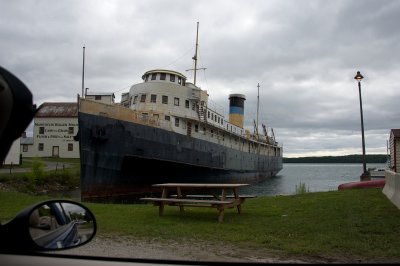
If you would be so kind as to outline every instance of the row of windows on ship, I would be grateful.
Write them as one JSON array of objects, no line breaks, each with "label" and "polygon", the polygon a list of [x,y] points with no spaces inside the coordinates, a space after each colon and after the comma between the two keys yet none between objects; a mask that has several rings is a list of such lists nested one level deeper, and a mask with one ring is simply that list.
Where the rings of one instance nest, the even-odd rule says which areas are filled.
[{"label": "row of windows on ship", "polygon": [[[148,82],[149,78],[153,81],[158,79],[157,78],[158,75],[159,77],[159,79],[158,80],[165,81],[167,76],[166,73],[153,73],[151,74],[147,74],[145,77],[145,82]],[[180,75],[179,77],[178,75],[176,80],[176,75],[172,74],[168,74],[169,76],[169,81],[173,83],[177,83],[180,85],[185,86],[186,84],[186,80],[181,78]]]},{"label": "row of windows on ship", "polygon": [[[224,121],[223,117],[209,110],[207,110],[207,119],[210,120],[210,119],[215,122],[221,125],[222,126],[224,126]],[[131,105],[136,105],[137,102],[138,104],[139,95],[134,95],[136,96],[131,97]],[[157,103],[157,95],[155,94],[151,94],[150,97],[150,103]],[[148,94],[141,94],[140,97],[140,102],[142,103],[146,103],[147,95]],[[195,103],[197,102],[192,102],[192,107],[190,108],[194,111],[199,111],[199,106]],[[164,104],[168,104],[168,96],[166,95],[162,95],[162,99],[161,103]],[[176,97],[174,97],[174,106],[180,106],[180,98]],[[185,108],[189,109],[190,107],[190,102],[189,100],[185,100]],[[203,106],[205,102],[201,102],[201,106]],[[227,128],[228,130],[228,126],[227,124]]]}]

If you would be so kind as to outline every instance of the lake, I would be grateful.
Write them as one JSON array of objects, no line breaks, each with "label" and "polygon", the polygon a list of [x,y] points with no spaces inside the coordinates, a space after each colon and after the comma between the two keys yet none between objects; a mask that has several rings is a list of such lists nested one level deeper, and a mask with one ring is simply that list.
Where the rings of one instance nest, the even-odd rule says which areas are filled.
[{"label": "lake", "polygon": [[[288,163],[283,164],[283,168],[276,176],[241,190],[244,193],[249,193],[259,195],[280,195],[295,194],[296,190],[296,185],[298,186],[300,182],[304,183],[310,192],[336,191],[339,184],[350,182],[360,181],[360,176],[363,170],[362,164],[322,164],[300,163]],[[387,164],[367,164],[367,168],[378,167],[384,168]]]}]

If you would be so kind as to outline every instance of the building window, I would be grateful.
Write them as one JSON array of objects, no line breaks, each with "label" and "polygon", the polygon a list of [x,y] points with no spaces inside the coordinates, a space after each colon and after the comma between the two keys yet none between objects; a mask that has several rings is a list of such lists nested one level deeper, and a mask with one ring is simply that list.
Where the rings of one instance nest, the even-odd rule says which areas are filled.
[{"label": "building window", "polygon": [[197,124],[195,124],[195,132],[198,132],[199,129],[197,128],[199,128]]},{"label": "building window", "polygon": [[162,98],[162,103],[164,104],[168,104],[168,96],[163,95]]},{"label": "building window", "polygon": [[179,127],[179,118],[175,118],[175,126],[178,127]]},{"label": "building window", "polygon": [[149,81],[148,80],[149,75],[146,75],[145,78],[145,82]]},{"label": "building window", "polygon": [[165,119],[166,121],[170,121],[170,116],[167,116],[166,114]]},{"label": "building window", "polygon": [[101,95],[95,95],[95,100],[101,100],[102,96],[101,98]]},{"label": "building window", "polygon": [[69,127],[68,130],[69,135],[70,134],[74,134],[74,127]]},{"label": "building window", "polygon": [[210,118],[210,112],[208,110],[208,118]]},{"label": "building window", "polygon": [[170,75],[170,80],[171,82],[175,82],[175,75],[171,74]]},{"label": "building window", "polygon": [[39,127],[39,134],[44,134],[44,127]]},{"label": "building window", "polygon": [[133,104],[136,104],[138,97],[138,95],[135,95],[133,100]]},{"label": "building window", "polygon": [[157,74],[155,73],[153,73],[151,77],[151,80],[156,80],[156,78]]},{"label": "building window", "polygon": [[28,152],[28,145],[27,144],[23,144],[23,152]]},{"label": "building window", "polygon": [[188,108],[189,108],[189,100],[185,100],[185,107]]},{"label": "building window", "polygon": [[73,151],[73,145],[74,144],[70,143],[68,145],[68,151]]},{"label": "building window", "polygon": [[156,103],[156,101],[157,95],[153,94],[151,94],[151,97],[150,102],[155,103]]},{"label": "building window", "polygon": [[185,79],[183,79],[182,84],[182,86],[185,86]]},{"label": "building window", "polygon": [[153,114],[153,118],[157,120],[159,119],[159,114]]},{"label": "building window", "polygon": [[174,104],[175,106],[179,106],[179,98],[176,98],[175,96],[174,100]]},{"label": "building window", "polygon": [[141,97],[140,102],[145,102],[146,100],[146,94],[142,94]]},{"label": "building window", "polygon": [[166,78],[166,73],[161,73],[160,76],[160,80],[165,80]]},{"label": "building window", "polygon": [[178,84],[181,84],[182,80],[181,77],[178,77]]},{"label": "building window", "polygon": [[194,112],[196,104],[193,102],[192,105],[192,109]]},{"label": "building window", "polygon": [[44,149],[44,144],[43,143],[39,143],[38,145],[38,149],[39,151],[43,151]]}]

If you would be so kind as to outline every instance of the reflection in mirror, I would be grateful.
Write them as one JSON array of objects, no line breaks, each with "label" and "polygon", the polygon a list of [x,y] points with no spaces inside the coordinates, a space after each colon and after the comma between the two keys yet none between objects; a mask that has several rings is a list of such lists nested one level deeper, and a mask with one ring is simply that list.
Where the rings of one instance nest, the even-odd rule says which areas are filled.
[{"label": "reflection in mirror", "polygon": [[50,249],[62,249],[72,247],[83,244],[91,239],[95,231],[94,217],[92,215],[88,210],[79,205],[73,203],[60,201],[56,201],[43,204],[34,210],[31,214],[29,220],[29,231],[32,238],[37,245],[43,248]]}]

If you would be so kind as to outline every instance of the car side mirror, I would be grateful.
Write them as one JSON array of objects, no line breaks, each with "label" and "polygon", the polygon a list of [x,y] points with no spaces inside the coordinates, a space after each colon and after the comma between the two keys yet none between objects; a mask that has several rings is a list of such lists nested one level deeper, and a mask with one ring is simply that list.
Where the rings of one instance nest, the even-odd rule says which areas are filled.
[{"label": "car side mirror", "polygon": [[46,251],[66,249],[80,246],[85,244],[92,240],[96,233],[97,227],[95,218],[92,212],[87,208],[81,204],[70,200],[50,200],[33,205],[23,210],[13,219],[7,223],[1,226],[0,239],[0,244],[1,250],[6,250],[10,251],[14,250],[23,251]]}]

